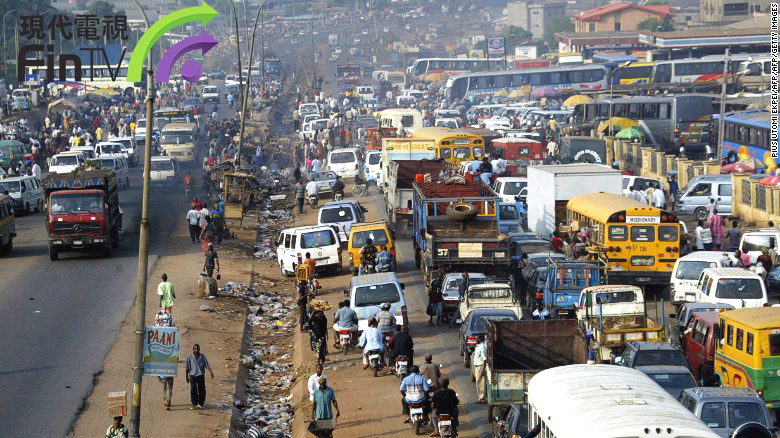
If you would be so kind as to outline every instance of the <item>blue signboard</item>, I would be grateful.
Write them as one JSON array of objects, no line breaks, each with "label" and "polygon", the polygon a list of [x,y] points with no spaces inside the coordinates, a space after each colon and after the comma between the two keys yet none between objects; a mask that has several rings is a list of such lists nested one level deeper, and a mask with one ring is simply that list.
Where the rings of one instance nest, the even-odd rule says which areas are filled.
[{"label": "blue signboard", "polygon": [[177,367],[179,360],[179,335],[177,327],[148,326],[145,334],[143,372],[145,376],[173,377],[177,375]]}]

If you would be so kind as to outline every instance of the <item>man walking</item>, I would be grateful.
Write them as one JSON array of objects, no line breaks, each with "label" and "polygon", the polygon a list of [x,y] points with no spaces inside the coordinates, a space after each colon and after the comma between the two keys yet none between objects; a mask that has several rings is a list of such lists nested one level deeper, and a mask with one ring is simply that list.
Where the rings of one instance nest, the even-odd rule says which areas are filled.
[{"label": "man walking", "polygon": [[[333,414],[331,405],[336,408],[336,417],[340,417],[340,411],[335,396],[334,392],[331,388],[327,386],[327,379],[324,377],[319,377],[319,388],[314,393],[313,398],[312,415],[315,421],[320,420],[333,419]],[[326,432],[327,436],[332,436],[332,430]]]},{"label": "man walking", "polygon": [[315,366],[315,373],[310,376],[308,380],[307,387],[310,395],[309,400],[314,402],[314,393],[318,390],[319,386],[319,379],[324,377],[327,381],[327,376],[323,374],[323,364],[318,362]]},{"label": "man walking", "polygon": [[172,283],[168,281],[168,277],[166,273],[163,273],[161,277],[162,281],[158,286],[157,293],[160,297],[160,308],[172,316],[172,308],[174,304],[175,294],[174,287]]},{"label": "man walking", "polygon": [[217,272],[219,273],[220,271],[219,259],[217,254],[213,247],[213,243],[209,243],[205,256],[203,271],[207,274],[208,277],[213,278],[213,272],[216,265]]},{"label": "man walking", "polygon": [[200,217],[200,213],[195,207],[194,202],[191,207],[186,216],[189,226],[189,231],[191,238],[193,244],[199,242],[200,227],[199,226]]},{"label": "man walking", "polygon": [[305,186],[300,179],[296,183],[295,188],[296,198],[299,214],[303,214],[303,210],[305,198]]},{"label": "man walking", "polygon": [[441,327],[441,322],[443,310],[443,296],[441,290],[443,282],[443,272],[439,272],[436,278],[432,281],[428,294],[429,320],[429,324],[432,328],[434,326],[433,319],[435,315],[437,319],[436,327]]},{"label": "man walking", "polygon": [[469,282],[469,276],[467,272],[462,272],[462,280],[458,286],[459,298],[455,312],[452,317],[449,324],[450,328],[455,327],[456,321],[458,319],[461,317],[460,312],[460,305],[465,295],[468,290]]},{"label": "man walking", "polygon": [[191,402],[191,410],[198,408],[204,408],[206,394],[205,383],[205,370],[209,371],[213,380],[214,376],[213,372],[205,355],[201,354],[199,344],[193,345],[193,353],[187,358],[186,365],[186,381],[190,384]]},{"label": "man walking", "polygon": [[476,381],[476,386],[478,397],[478,401],[475,403],[482,404],[486,403],[485,396],[486,396],[485,379],[485,374],[486,356],[487,348],[484,335],[479,334],[477,337],[478,344],[475,348],[472,359]]}]

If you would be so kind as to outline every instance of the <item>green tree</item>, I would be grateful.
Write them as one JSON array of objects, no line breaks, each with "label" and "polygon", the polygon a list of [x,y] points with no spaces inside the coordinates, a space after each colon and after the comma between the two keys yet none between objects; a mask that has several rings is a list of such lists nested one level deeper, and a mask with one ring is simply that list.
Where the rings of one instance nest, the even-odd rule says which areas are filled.
[{"label": "green tree", "polygon": [[575,28],[574,24],[569,17],[558,17],[553,19],[544,34],[544,41],[548,47],[553,48],[557,47],[557,42],[555,36],[557,33],[568,32],[573,32]]},{"label": "green tree", "polygon": [[654,32],[658,32],[671,31],[675,29],[674,23],[670,20],[664,20],[657,18],[649,18],[642,21],[637,24],[637,30],[641,30]]},{"label": "green tree", "polygon": [[519,46],[533,41],[533,36],[531,32],[527,31],[521,27],[517,26],[510,25],[509,28],[504,35],[506,43],[506,48],[507,54],[513,54],[515,46]]},{"label": "green tree", "polygon": [[666,5],[670,3],[668,1],[650,0],[645,3],[641,5],[643,6],[647,6]]}]

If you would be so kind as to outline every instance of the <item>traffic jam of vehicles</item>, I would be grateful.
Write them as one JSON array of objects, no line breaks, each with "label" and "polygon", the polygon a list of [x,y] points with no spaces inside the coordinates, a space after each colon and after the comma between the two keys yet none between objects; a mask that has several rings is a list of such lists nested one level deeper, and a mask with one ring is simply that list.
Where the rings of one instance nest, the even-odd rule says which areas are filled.
[{"label": "traffic jam of vehicles", "polygon": [[[25,118],[0,124],[0,255],[13,258],[16,218],[41,212],[50,262],[93,253],[109,258],[120,245],[124,222],[119,189],[127,190],[143,159],[147,129],[152,131],[150,185],[183,192],[188,205],[202,180],[205,199],[227,219],[241,219],[256,199],[243,196],[265,179],[289,208],[291,220],[273,238],[262,238],[274,261],[259,268],[267,278],[294,285],[299,355],[317,370],[306,385],[310,399],[296,408],[313,436],[330,437],[364,419],[336,420],[363,391],[381,389],[385,397],[358,403],[382,405],[385,418],[405,428],[382,433],[397,436],[588,437],[773,438],[780,427],[780,224],[780,183],[770,100],[769,83],[776,87],[777,50],[748,23],[733,30],[744,40],[733,40],[719,25],[693,30],[672,18],[682,5],[616,3],[594,9],[562,4],[566,30],[540,34],[515,16],[524,3],[455,1],[425,5],[354,5],[356,16],[335,6],[291,8],[268,19],[269,32],[290,42],[290,47],[263,48],[262,61],[220,65],[191,85],[175,74],[158,95],[150,124],[138,105],[108,133],[94,136],[76,129],[56,141],[36,140]],[[245,136],[242,115],[255,111],[284,126]],[[30,111],[29,90],[17,89],[8,98],[7,118]],[[619,23],[620,10],[642,14],[644,25]],[[88,98],[81,94],[81,125],[90,124]],[[271,426],[258,420],[245,436],[258,436]],[[270,153],[270,138],[283,140],[284,148]],[[631,41],[617,42],[602,35],[614,32]],[[601,29],[603,16],[617,22],[609,30]],[[464,21],[463,30],[450,29],[452,21]]]}]

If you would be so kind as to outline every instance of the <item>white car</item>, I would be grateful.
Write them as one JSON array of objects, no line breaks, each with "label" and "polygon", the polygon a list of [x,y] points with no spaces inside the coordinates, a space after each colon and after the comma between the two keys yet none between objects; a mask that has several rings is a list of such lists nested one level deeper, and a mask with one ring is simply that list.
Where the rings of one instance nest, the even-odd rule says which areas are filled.
[{"label": "white car", "polygon": [[310,253],[316,264],[317,269],[327,268],[342,271],[341,248],[339,238],[333,228],[329,226],[316,225],[292,228],[282,230],[277,241],[277,257],[282,275],[294,275],[298,265],[304,263],[306,253]]},{"label": "white car", "polygon": [[528,181],[526,177],[498,177],[494,184],[494,190],[499,196],[501,202],[510,203],[518,202],[517,197],[520,197],[520,201],[524,200],[527,194],[527,189]]},{"label": "white car", "polygon": [[454,129],[456,129],[460,127],[458,122],[456,119],[452,118],[437,118],[435,121],[435,126],[438,127],[444,127]]},{"label": "white car", "polygon": [[143,147],[139,147],[139,145],[136,141],[136,137],[130,136],[126,137],[113,137],[108,141],[114,143],[119,143],[123,145],[127,152],[127,157],[129,167],[136,167],[142,155]]},{"label": "white car", "polygon": [[105,155],[103,156],[99,156],[95,161],[99,162],[102,169],[113,169],[117,176],[120,186],[124,184],[125,188],[130,186],[129,177],[129,171],[126,158],[120,155]]},{"label": "white car", "polygon": [[319,118],[310,121],[305,125],[299,133],[299,138],[302,140],[307,137],[311,139],[314,134],[315,130],[322,130],[327,127],[327,123],[329,119],[325,118]]},{"label": "white car", "polygon": [[328,159],[327,170],[333,171],[342,178],[351,178],[361,173],[362,164],[360,158],[360,150],[356,148],[342,148],[332,150],[328,155]]},{"label": "white car", "polygon": [[96,145],[96,153],[98,157],[116,157],[116,156],[125,158],[127,161],[129,158],[129,153],[123,143],[110,141],[108,142],[101,142]]},{"label": "white car", "polygon": [[176,173],[178,169],[178,164],[175,158],[167,156],[156,156],[151,158],[150,177],[151,184],[161,184],[176,185]]},{"label": "white car", "polygon": [[219,103],[220,99],[220,95],[218,87],[214,86],[203,86],[202,96],[205,103],[213,102],[214,103]]},{"label": "white car", "polygon": [[86,162],[86,158],[84,154],[79,152],[65,152],[53,156],[50,161],[49,166],[49,173],[69,173],[75,171],[76,169],[83,168]]}]

